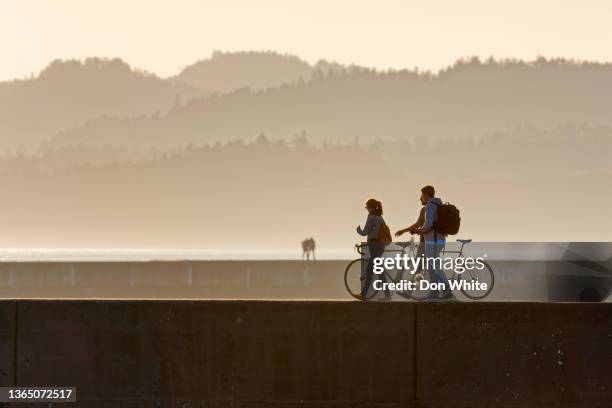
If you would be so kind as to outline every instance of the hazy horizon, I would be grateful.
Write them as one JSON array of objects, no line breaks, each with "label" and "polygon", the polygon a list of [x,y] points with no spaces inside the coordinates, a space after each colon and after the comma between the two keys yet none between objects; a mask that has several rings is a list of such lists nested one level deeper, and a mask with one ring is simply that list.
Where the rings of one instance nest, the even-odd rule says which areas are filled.
[{"label": "hazy horizon", "polygon": [[372,196],[384,202],[386,222],[395,230],[413,223],[419,210],[419,189],[433,183],[442,199],[459,206],[463,219],[459,237],[483,241],[610,241],[612,218],[605,217],[612,195],[612,116],[612,62],[612,51],[602,39],[612,38],[612,4],[599,1],[431,2],[387,1],[374,7],[346,1],[294,4],[265,0],[254,6],[245,0],[164,2],[82,2],[62,0],[51,3],[27,0],[5,6],[0,17],[0,184],[3,188],[0,247],[88,247],[291,248],[313,235],[320,249],[349,248],[359,239],[354,226],[365,221],[364,201]]},{"label": "hazy horizon", "polygon": [[[372,196],[384,201],[386,220],[394,230],[411,224],[418,213],[418,189],[429,182],[438,188],[439,196],[459,206],[464,220],[459,237],[485,241],[576,241],[609,240],[612,217],[584,217],[584,199],[597,191],[597,198],[587,205],[596,214],[605,214],[611,195],[612,120],[607,109],[612,103],[612,65],[541,59],[528,64],[520,61],[462,61],[437,76],[413,72],[380,72],[361,67],[345,67],[327,63],[313,67],[298,58],[271,53],[221,53],[194,64],[173,79],[162,79],[133,70],[121,60],[54,61],[36,78],[0,83],[0,184],[3,188],[0,247],[92,247],[125,246],[220,248],[288,248],[313,235],[321,248],[350,248],[359,239],[353,228],[364,221],[363,201]],[[437,166],[430,166],[430,157],[436,157]]]},{"label": "hazy horizon", "polygon": [[458,59],[471,56],[532,60],[539,56],[606,62],[612,61],[612,51],[603,39],[612,37],[612,4],[601,0],[555,2],[550,0],[535,2],[524,0],[503,3],[474,0],[459,3],[450,1],[433,3],[410,1],[386,1],[383,7],[372,7],[345,1],[325,2],[320,0],[299,4],[268,0],[255,5],[245,0],[224,1],[185,1],[180,3],[133,1],[127,3],[116,0],[97,3],[62,0],[51,3],[33,0],[26,0],[5,5],[0,20],[0,47],[3,51],[3,63],[0,69],[0,81],[27,77],[55,59],[82,59],[94,56],[120,58],[137,68],[148,70],[163,78],[176,75],[186,66],[210,55],[213,51],[272,50],[298,56],[312,65],[320,59],[383,69],[419,69],[436,71],[451,65]]}]

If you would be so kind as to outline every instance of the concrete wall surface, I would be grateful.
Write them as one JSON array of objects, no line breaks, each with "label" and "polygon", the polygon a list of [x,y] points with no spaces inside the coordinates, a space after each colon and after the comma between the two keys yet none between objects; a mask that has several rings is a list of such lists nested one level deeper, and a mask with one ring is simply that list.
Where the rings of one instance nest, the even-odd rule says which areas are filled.
[{"label": "concrete wall surface", "polygon": [[350,302],[336,301],[303,301],[17,300],[0,300],[0,370],[2,385],[33,386],[77,386],[77,406],[86,407],[460,407],[609,407],[612,403],[612,304]]},{"label": "concrete wall surface", "polygon": [[[186,261],[47,261],[25,262],[8,261],[0,262],[0,299],[30,298],[127,299],[273,299],[283,300],[308,299],[314,300],[325,299],[347,300],[352,299],[344,286],[344,274],[349,261],[335,260],[304,261],[296,260],[242,260]],[[597,299],[612,302],[612,270],[609,265],[600,265],[596,263],[576,263],[561,261],[489,261],[495,273],[495,286],[486,301],[580,301],[584,292],[594,292]],[[455,293],[461,300],[463,295]]]},{"label": "concrete wall surface", "polygon": [[486,406],[515,407],[612,407],[612,307],[602,304],[502,303],[419,304],[417,315],[417,363],[418,371],[417,400],[422,402],[421,406],[442,407],[482,407]]},{"label": "concrete wall surface", "polygon": [[15,342],[16,338],[15,334],[16,326],[16,301],[2,300],[0,303],[0,386],[7,386],[14,385],[15,381],[15,363],[16,355]]}]

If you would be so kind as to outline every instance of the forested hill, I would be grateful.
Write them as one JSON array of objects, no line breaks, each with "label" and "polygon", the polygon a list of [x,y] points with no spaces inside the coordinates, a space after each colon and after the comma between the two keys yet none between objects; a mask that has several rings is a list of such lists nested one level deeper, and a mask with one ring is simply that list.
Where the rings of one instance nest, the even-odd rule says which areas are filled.
[{"label": "forested hill", "polygon": [[161,79],[149,73],[133,69],[121,60],[112,59],[91,58],[84,61],[69,60],[65,61],[58,60],[51,63],[38,75],[19,80],[0,82],[0,147],[23,145],[30,148],[49,138],[61,130],[79,125],[100,117],[130,117],[168,111],[176,101],[206,95],[205,91],[171,80]]},{"label": "forested hill", "polygon": [[225,52],[215,51],[210,58],[201,60],[184,68],[175,79],[179,81],[203,89],[214,91],[219,93],[230,92],[240,88],[247,87],[256,90],[279,86],[285,83],[292,83],[300,79],[309,80],[315,68],[296,56],[282,55],[272,52]]},{"label": "forested hill", "polygon": [[326,72],[345,69],[340,65],[323,61],[311,66],[297,57],[270,52],[242,52],[232,53],[214,52],[211,58],[201,60],[183,69],[178,75],[167,78],[161,78],[148,72],[131,67],[123,60],[96,57],[83,60],[54,60],[40,72],[21,79],[0,82],[0,149],[14,148],[20,145],[31,150],[60,131],[84,125],[89,121],[101,118],[132,119],[143,116],[161,116],[174,106],[190,100],[215,93],[220,94],[233,91],[240,88],[263,89],[310,79],[314,72]]},{"label": "forested hill", "polygon": [[115,146],[123,145],[138,149],[162,148],[240,139],[251,140],[262,132],[273,138],[289,138],[300,131],[306,131],[312,141],[321,142],[408,138],[427,138],[479,136],[487,132],[510,129],[518,125],[527,125],[547,129],[570,122],[597,125],[612,125],[609,109],[612,103],[612,65],[541,59],[531,63],[516,61],[462,61],[435,75],[410,71],[382,72],[356,67],[325,73],[315,70],[311,79],[257,91],[246,88],[225,94],[193,99],[176,106],[166,114],[137,118],[104,117],[63,132],[52,139],[50,146],[82,145]]}]

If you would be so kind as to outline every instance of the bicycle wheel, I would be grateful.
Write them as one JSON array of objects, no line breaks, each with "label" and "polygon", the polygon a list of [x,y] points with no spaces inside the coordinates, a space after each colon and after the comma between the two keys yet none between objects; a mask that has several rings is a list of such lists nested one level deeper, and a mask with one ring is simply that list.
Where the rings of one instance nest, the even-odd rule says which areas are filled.
[{"label": "bicycle wheel", "polygon": [[[362,284],[362,278],[365,277],[365,271],[366,263],[359,258],[354,260],[349,263],[345,270],[344,279],[345,286],[349,294],[356,299],[360,299]],[[371,298],[375,295],[377,291],[370,287],[366,294],[366,300]]]},{"label": "bicycle wheel", "polygon": [[410,291],[410,297],[415,300],[423,300],[428,298],[432,294],[432,290],[428,288],[421,288],[421,280],[427,280],[427,271],[418,271],[411,275],[410,281],[414,283],[414,289]]},{"label": "bicycle wheel", "polygon": [[[464,284],[462,285],[461,292],[468,298],[474,300],[479,300],[484,298],[489,295],[493,288],[494,284],[494,276],[492,268],[485,262],[483,262],[484,268],[480,270],[476,268],[467,269],[461,274],[456,274],[457,280],[463,280]],[[472,288],[470,284],[474,284],[475,282],[481,285],[486,284],[486,289]]]}]

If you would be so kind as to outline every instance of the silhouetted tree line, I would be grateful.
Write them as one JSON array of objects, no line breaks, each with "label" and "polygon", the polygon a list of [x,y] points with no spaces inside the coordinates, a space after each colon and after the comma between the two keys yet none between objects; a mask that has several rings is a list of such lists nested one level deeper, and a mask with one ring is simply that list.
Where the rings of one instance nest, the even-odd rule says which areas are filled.
[{"label": "silhouetted tree line", "polygon": [[433,138],[476,135],[493,132],[522,124],[549,129],[567,121],[612,126],[607,107],[612,103],[612,66],[608,64],[574,60],[541,58],[531,61],[466,58],[436,73],[416,69],[380,70],[325,61],[311,65],[297,57],[272,53],[217,53],[211,58],[197,62],[172,78],[160,78],[141,70],[134,69],[119,59],[90,58],[84,61],[54,61],[36,77],[0,83],[0,151],[21,144],[29,151],[34,151],[43,141],[56,146],[125,146],[142,151],[249,138],[261,129],[274,138],[281,138],[301,128],[308,129],[313,141],[338,140],[345,142],[357,137],[361,140],[396,139],[418,134]]},{"label": "silhouetted tree line", "polygon": [[[527,126],[518,126],[510,131],[485,134],[478,137],[431,139],[423,136],[418,136],[391,141],[360,142],[357,138],[350,142],[332,142],[312,143],[304,130],[286,139],[274,139],[261,132],[253,141],[239,140],[198,145],[191,143],[177,148],[142,150],[110,146],[86,146],[48,147],[30,155],[24,149],[8,150],[0,157],[0,172],[13,172],[26,171],[32,173],[59,172],[69,169],[74,172],[94,167],[110,170],[114,168],[164,166],[197,160],[210,164],[218,161],[246,171],[246,164],[260,159],[265,166],[276,162],[277,171],[291,172],[296,162],[315,168],[323,161],[332,163],[336,166],[367,169],[370,162],[378,160],[391,171],[424,173],[428,174],[447,173],[452,177],[490,178],[499,177],[519,178],[548,176],[558,178],[568,174],[607,172],[612,171],[612,128],[567,123],[550,131]],[[224,177],[212,171],[201,177]],[[432,161],[440,164],[432,167]]]},{"label": "silhouetted tree line", "polygon": [[166,112],[128,118],[105,116],[62,131],[47,141],[50,146],[58,147],[71,145],[122,146],[140,150],[176,148],[191,143],[197,145],[237,139],[250,139],[261,129],[273,138],[281,138],[296,131],[298,126],[307,129],[313,142],[337,140],[347,143],[356,137],[367,143],[377,139],[392,140],[419,135],[432,139],[476,136],[510,129],[517,125],[528,125],[549,130],[565,122],[612,126],[612,121],[606,107],[612,105],[612,93],[605,91],[612,88],[612,67],[608,64],[540,59],[529,63],[512,60],[493,60],[482,62],[477,59],[462,61],[436,74],[418,72],[414,70],[382,71],[359,67],[336,67],[325,72],[315,67],[309,80],[299,78],[283,85],[258,89],[247,86],[227,92],[207,94],[201,97],[183,98]]},{"label": "silhouetted tree line", "polygon": [[[64,246],[85,245],[154,245],[245,248],[270,245],[280,248],[300,241],[307,233],[321,238],[322,247],[342,248],[355,242],[354,224],[363,218],[363,202],[372,195],[385,202],[386,219],[392,226],[406,224],[418,210],[418,189],[424,182],[436,185],[442,196],[460,206],[465,223],[462,235],[477,239],[510,240],[605,240],[612,222],[609,217],[585,217],[585,204],[590,214],[605,214],[612,196],[611,177],[612,132],[610,128],[584,127],[567,124],[550,132],[527,127],[470,138],[432,140],[424,137],[390,141],[314,144],[305,133],[287,140],[278,140],[261,133],[252,140],[187,146],[157,153],[151,158],[106,160],[98,162],[58,161],[57,156],[13,156],[0,159],[0,184],[3,188],[3,210],[0,214],[5,246],[17,246],[21,243]],[[75,147],[68,155],[72,159],[88,152]],[[108,150],[118,156],[126,151]],[[542,217],[542,206],[546,207],[546,217]]]}]

